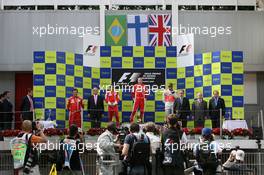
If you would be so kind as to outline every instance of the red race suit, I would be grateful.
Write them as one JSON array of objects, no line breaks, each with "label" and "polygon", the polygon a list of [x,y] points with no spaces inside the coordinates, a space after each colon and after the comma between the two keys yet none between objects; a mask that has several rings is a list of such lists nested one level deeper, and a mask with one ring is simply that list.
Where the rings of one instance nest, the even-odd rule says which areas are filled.
[{"label": "red race suit", "polygon": [[108,105],[108,111],[109,121],[111,122],[113,117],[115,116],[116,120],[117,127],[119,127],[120,123],[119,120],[118,107],[118,103],[120,100],[118,92],[112,91],[111,92],[107,92],[105,96],[105,100]]},{"label": "red race suit", "polygon": [[133,110],[130,117],[130,122],[131,124],[134,120],[134,117],[139,107],[140,111],[140,121],[141,123],[144,115],[144,112],[145,100],[148,94],[148,90],[146,86],[143,84],[136,84],[133,86],[132,93],[132,97],[134,100]]},{"label": "red race suit", "polygon": [[69,111],[69,128],[72,124],[76,124],[78,126],[76,127],[82,128],[81,113],[81,111],[84,107],[82,98],[78,97],[75,97],[73,96],[68,99],[67,108]]}]

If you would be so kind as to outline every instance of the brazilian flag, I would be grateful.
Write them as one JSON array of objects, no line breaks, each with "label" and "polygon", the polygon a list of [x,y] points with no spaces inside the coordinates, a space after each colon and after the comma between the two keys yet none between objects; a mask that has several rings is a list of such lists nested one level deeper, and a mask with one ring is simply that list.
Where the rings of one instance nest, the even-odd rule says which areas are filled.
[{"label": "brazilian flag", "polygon": [[119,46],[123,46],[127,45],[127,24],[126,16],[124,15],[108,15],[110,16],[106,16],[105,23],[105,44],[108,46],[113,46],[111,45]]}]

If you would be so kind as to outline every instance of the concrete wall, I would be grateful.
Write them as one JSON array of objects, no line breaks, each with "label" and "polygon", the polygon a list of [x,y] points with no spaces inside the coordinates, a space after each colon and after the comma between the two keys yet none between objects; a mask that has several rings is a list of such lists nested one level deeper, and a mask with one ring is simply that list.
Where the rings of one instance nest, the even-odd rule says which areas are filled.
[{"label": "concrete wall", "polygon": [[251,104],[245,105],[245,117],[247,120],[249,124],[258,125],[258,118],[257,120],[258,113],[260,110],[264,110],[264,77],[264,73],[259,73],[261,72],[257,73],[257,88],[258,100],[257,104]]},{"label": "concrete wall", "polygon": [[[33,27],[45,26],[80,27],[84,26],[93,27],[99,26],[99,11],[32,11],[28,12],[16,11],[0,11],[0,71],[28,71],[32,70],[32,52],[36,50],[58,50],[82,53],[82,39],[76,35],[46,35],[41,37],[33,33]],[[241,11],[237,12],[215,11],[208,12],[196,11],[179,11],[179,22],[182,26],[205,27],[226,27],[231,26],[231,35],[219,35],[216,37],[211,37],[208,35],[195,35],[195,52],[199,53],[207,51],[226,50],[240,50],[244,51],[245,59],[245,67],[246,71],[264,71],[264,51],[263,47],[264,43],[264,12],[245,12]],[[132,13],[134,14],[145,13],[149,14],[154,12],[150,11],[139,12],[135,11],[130,12],[124,11],[108,11],[107,14],[123,14]],[[154,11],[157,13],[166,13],[164,12]]]},{"label": "concrete wall", "polygon": [[238,12],[234,11],[226,12],[216,12],[212,11],[204,12],[199,12],[195,11],[191,12],[187,11],[179,12],[179,23],[187,27],[189,23],[191,27],[192,26],[197,26],[201,27],[205,26],[212,27],[225,27],[231,26],[232,34],[228,35],[217,35],[217,37],[209,37],[206,35],[195,35],[195,53],[202,53],[207,51],[224,50],[242,50],[244,54],[245,71],[264,71],[264,51],[263,47],[264,43],[264,12]]},{"label": "concrete wall", "polygon": [[72,27],[82,27],[87,26],[92,27],[99,26],[99,16],[98,12],[73,12],[49,11],[39,12],[41,11],[33,12],[11,12],[1,11],[0,14],[0,71],[31,71],[32,67],[33,51],[42,50],[56,50],[73,52],[78,53],[82,53],[82,38],[77,35],[70,34],[66,35],[50,35],[41,37],[34,32],[33,27],[37,28],[38,27],[46,26],[61,27],[68,27],[69,29]]},{"label": "concrete wall", "polygon": [[0,72],[0,93],[2,93],[7,90],[8,90],[12,92],[11,101],[14,105],[15,93],[15,73],[13,72]]}]

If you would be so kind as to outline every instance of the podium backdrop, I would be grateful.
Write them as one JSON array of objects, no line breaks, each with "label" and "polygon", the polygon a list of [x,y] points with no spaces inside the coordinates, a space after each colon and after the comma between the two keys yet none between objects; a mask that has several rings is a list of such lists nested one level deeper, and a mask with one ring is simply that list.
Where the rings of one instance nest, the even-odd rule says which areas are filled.
[{"label": "podium backdrop", "polygon": [[[90,122],[87,116],[87,100],[92,88],[96,86],[104,88],[112,83],[123,84],[129,83],[131,77],[133,73],[143,73],[149,83],[163,88],[162,83],[168,84],[173,83],[175,89],[184,89],[185,93],[191,104],[197,92],[203,92],[205,100],[209,101],[212,95],[213,90],[217,89],[225,100],[227,109],[225,117],[237,119],[244,119],[244,102],[243,53],[239,51],[221,51],[196,54],[194,58],[194,66],[183,67],[177,68],[176,47],[129,46],[101,46],[100,51],[100,68],[95,68],[84,66],[82,55],[65,52],[45,51],[40,51],[34,52],[33,79],[34,83],[34,98],[37,118],[50,118],[57,121],[59,127],[68,127],[68,111],[65,109],[67,98],[71,96],[73,87],[78,88],[80,96],[84,98],[85,104],[85,109],[83,113],[83,124],[84,128],[90,128]],[[144,122],[151,121],[158,123],[163,122],[164,114],[164,105],[162,101],[162,90],[157,90],[155,93],[151,92],[146,101]],[[122,122],[129,122],[129,117],[131,113],[133,102],[132,104],[131,93],[128,91],[119,92],[121,100],[119,104],[120,117]],[[105,126],[108,119],[107,112],[107,107],[105,104],[105,115],[102,119],[102,126]],[[101,95],[105,95],[105,91],[101,90]]]}]

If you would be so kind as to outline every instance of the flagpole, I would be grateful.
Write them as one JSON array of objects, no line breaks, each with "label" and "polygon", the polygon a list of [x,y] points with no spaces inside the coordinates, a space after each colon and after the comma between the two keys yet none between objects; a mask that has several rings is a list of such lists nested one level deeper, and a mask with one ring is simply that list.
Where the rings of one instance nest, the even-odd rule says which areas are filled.
[{"label": "flagpole", "polygon": [[100,7],[100,34],[101,42],[101,46],[104,46],[105,44],[105,5],[101,4]]},{"label": "flagpole", "polygon": [[171,5],[172,5],[172,30],[171,29],[172,35],[172,46],[176,46],[177,38],[177,36],[179,33],[178,29],[179,31],[178,25],[179,27],[178,20],[179,20],[178,15],[178,0],[173,0]]}]

